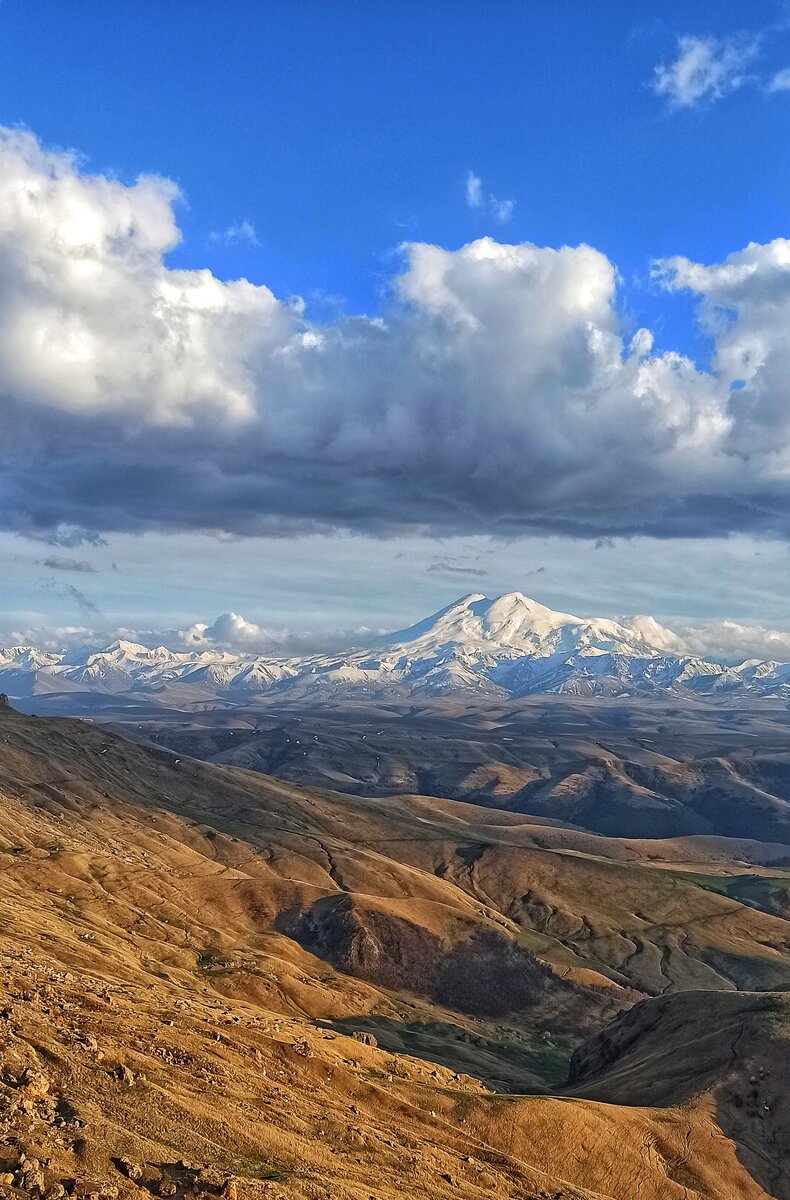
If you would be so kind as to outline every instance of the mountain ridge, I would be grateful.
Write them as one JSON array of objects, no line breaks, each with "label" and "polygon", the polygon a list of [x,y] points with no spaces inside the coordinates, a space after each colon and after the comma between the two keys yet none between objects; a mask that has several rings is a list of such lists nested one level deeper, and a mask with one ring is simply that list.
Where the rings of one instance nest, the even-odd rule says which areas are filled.
[{"label": "mountain ridge", "polygon": [[182,651],[141,645],[118,638],[104,649],[71,650],[60,654],[25,645],[0,650],[0,688],[18,699],[45,693],[85,693],[158,699],[177,705],[247,701],[261,695],[378,697],[435,696],[473,693],[513,699],[536,694],[707,697],[730,699],[790,700],[790,664],[748,659],[736,666],[715,662],[682,650],[681,638],[648,616],[621,619],[581,617],[553,610],[516,591],[490,600],[481,593],[469,593],[419,622],[373,640],[368,646],[331,654],[285,657],[215,648]]}]

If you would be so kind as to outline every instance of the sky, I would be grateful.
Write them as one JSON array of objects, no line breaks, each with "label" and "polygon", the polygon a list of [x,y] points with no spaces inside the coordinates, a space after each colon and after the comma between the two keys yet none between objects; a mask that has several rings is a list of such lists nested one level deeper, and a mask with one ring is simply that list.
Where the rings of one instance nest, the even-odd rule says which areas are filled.
[{"label": "sky", "polygon": [[99,642],[123,630],[153,641],[203,622],[226,642],[250,628],[262,648],[319,647],[408,623],[468,592],[523,591],[568,612],[614,616],[648,612],[686,632],[701,651],[726,657],[765,652],[790,631],[790,213],[790,9],[783,3],[568,2],[290,3],[117,0],[3,0],[0,4],[0,641]]}]

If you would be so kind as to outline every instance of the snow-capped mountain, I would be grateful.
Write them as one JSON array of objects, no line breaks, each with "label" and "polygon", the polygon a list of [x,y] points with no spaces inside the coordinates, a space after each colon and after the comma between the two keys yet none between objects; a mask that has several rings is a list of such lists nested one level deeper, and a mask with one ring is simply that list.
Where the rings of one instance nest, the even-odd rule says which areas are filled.
[{"label": "snow-capped mountain", "polygon": [[682,639],[647,616],[618,622],[603,618],[582,618],[552,610],[517,592],[491,600],[480,594],[469,594],[415,625],[375,640],[368,647],[339,654],[284,659],[217,649],[187,652],[117,641],[105,649],[52,654],[30,647],[0,648],[0,689],[17,698],[59,693],[75,702],[91,697],[153,702],[175,707],[252,701],[258,696],[322,698],[473,694],[504,698],[546,693],[621,696],[700,695],[726,698],[790,700],[790,665],[750,660],[738,666],[720,665],[682,652]]}]

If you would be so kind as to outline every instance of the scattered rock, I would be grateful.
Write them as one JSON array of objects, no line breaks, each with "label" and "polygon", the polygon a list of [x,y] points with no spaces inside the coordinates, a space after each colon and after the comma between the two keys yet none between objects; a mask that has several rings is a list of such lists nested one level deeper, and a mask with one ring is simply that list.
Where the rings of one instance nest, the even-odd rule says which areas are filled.
[{"label": "scattered rock", "polygon": [[44,1173],[37,1165],[35,1167],[32,1163],[23,1170],[18,1173],[14,1180],[15,1186],[30,1195],[40,1195],[45,1191],[46,1185],[46,1181]]},{"label": "scattered rock", "polygon": [[30,1068],[27,1068],[20,1079],[19,1084],[21,1088],[28,1096],[35,1097],[45,1096],[49,1091],[50,1085],[48,1079],[41,1073]]}]

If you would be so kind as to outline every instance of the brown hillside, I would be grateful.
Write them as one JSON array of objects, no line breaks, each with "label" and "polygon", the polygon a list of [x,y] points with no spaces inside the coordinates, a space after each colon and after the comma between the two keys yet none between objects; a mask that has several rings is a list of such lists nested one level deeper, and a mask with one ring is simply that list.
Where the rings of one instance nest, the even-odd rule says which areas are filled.
[{"label": "brown hillside", "polygon": [[[647,1200],[759,1200],[771,1194],[745,1157],[740,1126],[726,1131],[713,1107],[667,1093],[660,1102],[550,1096],[566,1077],[571,1051],[647,990],[670,990],[703,968],[731,990],[742,974],[761,984],[788,971],[786,922],[713,890],[746,870],[724,859],[721,846],[620,842],[472,806],[408,797],[374,800],[314,790],[137,747],[84,723],[26,718],[0,711],[0,905],[4,1003],[0,1013],[1,1188],[13,1195],[176,1195],[361,1200],[427,1196],[633,1200],[635,1178]],[[707,1095],[717,1096],[715,1078],[701,1073]],[[639,929],[642,953],[627,952]],[[684,910],[692,933],[680,943]],[[686,1176],[674,1161],[686,1154]]]}]

